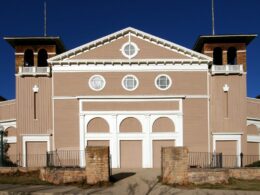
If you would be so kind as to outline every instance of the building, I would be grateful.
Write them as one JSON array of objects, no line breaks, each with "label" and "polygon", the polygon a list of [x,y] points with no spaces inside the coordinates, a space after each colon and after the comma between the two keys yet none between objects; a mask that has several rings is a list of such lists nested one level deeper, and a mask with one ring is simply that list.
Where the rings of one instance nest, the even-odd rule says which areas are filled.
[{"label": "building", "polygon": [[[191,152],[221,152],[228,155],[237,155],[241,153],[253,155],[259,155],[260,148],[260,99],[246,98],[246,59],[247,45],[257,36],[252,34],[246,35],[228,35],[200,36],[194,46],[193,50],[181,46],[133,28],[127,28],[65,52],[64,46],[59,37],[6,37],[5,40],[15,49],[16,83],[16,99],[0,103],[0,122],[5,128],[8,133],[6,140],[9,144],[9,151],[10,159],[20,163],[24,166],[44,166],[45,160],[34,161],[35,156],[46,159],[46,151],[53,151],[58,154],[65,151],[73,153],[80,166],[85,167],[84,150],[87,145],[105,145],[110,146],[112,167],[140,167],[147,168],[160,166],[160,150],[162,146],[187,146]],[[68,158],[61,155],[59,159],[64,164],[69,161],[73,161],[73,156]],[[10,156],[19,153],[19,158]]]}]

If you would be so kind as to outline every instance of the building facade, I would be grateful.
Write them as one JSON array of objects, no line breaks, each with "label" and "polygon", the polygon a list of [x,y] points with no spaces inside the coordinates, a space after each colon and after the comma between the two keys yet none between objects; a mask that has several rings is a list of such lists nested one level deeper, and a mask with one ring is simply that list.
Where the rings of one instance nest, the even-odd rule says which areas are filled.
[{"label": "building facade", "polygon": [[246,58],[247,46],[257,35],[230,35],[200,36],[192,50],[133,28],[127,28],[66,52],[59,37],[5,37],[6,41],[15,49],[16,81],[16,100],[0,102],[0,122],[8,132],[5,139],[9,145],[8,155],[21,154],[19,159],[14,159],[24,166],[44,166],[45,160],[40,160],[36,163],[33,159],[40,155],[46,159],[46,152],[53,151],[57,153],[64,151],[74,151],[80,167],[85,167],[84,148],[89,145],[101,145],[110,146],[111,162],[114,168],[142,168],[160,167],[161,146],[187,146],[191,152],[221,152],[228,155],[237,155],[241,153],[253,155],[259,155],[260,131],[260,100],[246,97]]}]

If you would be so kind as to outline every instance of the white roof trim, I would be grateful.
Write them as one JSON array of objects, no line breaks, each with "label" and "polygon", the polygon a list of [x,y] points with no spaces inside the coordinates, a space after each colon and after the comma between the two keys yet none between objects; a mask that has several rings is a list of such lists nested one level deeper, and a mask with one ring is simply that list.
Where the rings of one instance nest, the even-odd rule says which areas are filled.
[{"label": "white roof trim", "polygon": [[78,55],[76,54],[81,53],[94,47],[98,47],[100,44],[104,44],[105,43],[110,42],[120,37],[122,37],[126,36],[130,33],[131,33],[136,36],[139,37],[143,38],[144,40],[148,40],[153,43],[159,43],[160,46],[168,47],[169,48],[176,51],[176,52],[184,54],[189,56],[195,60],[201,60],[212,61],[212,58],[209,57],[205,55],[192,50],[179,45],[174,43],[160,38],[152,35],[133,28],[129,27],[122,30],[116,32],[109,35],[96,40],[80,46],[56,56],[49,59],[48,60],[49,64],[55,61],[61,62],[59,61],[67,60],[72,57]]},{"label": "white roof trim", "polygon": [[207,60],[203,60],[183,59],[148,59],[150,60],[144,59],[131,59],[133,60],[126,59],[121,59],[117,60],[113,59],[103,59],[93,60],[84,59],[80,60],[68,60],[62,61],[63,60],[52,61],[48,62],[53,65],[78,65],[105,64],[111,64],[115,65],[120,64],[136,64],[140,65],[145,64],[168,64],[172,65],[179,64],[207,64],[210,62]]}]

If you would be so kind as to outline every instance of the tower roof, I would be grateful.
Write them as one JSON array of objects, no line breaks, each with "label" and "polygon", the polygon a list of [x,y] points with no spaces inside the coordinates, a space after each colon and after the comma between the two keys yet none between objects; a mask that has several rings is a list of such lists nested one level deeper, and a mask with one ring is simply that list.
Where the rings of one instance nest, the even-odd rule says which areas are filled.
[{"label": "tower roof", "polygon": [[201,51],[204,44],[207,43],[245,43],[247,46],[256,36],[257,38],[257,34],[241,34],[237,35],[233,34],[228,35],[228,34],[226,35],[203,35],[199,36],[195,44],[194,45],[193,50],[200,52]]},{"label": "tower roof", "polygon": [[4,37],[4,41],[5,40],[13,47],[15,47],[17,45],[52,45],[56,45],[57,47],[57,53],[61,53],[65,51],[66,51],[65,47],[60,37],[56,37],[48,36],[41,37],[33,36],[29,37],[25,36],[27,37]]}]

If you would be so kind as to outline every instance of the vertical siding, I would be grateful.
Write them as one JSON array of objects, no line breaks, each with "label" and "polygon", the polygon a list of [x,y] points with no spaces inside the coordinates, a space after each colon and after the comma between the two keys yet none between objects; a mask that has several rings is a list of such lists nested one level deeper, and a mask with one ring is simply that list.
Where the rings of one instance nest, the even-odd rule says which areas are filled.
[{"label": "vertical siding", "polygon": [[[246,94],[246,76],[233,75],[226,76],[215,76],[211,77],[212,81],[211,105],[211,112],[212,116],[211,125],[213,132],[240,132],[246,130]],[[225,99],[225,92],[223,91],[223,87],[226,83],[229,87],[228,96],[228,117],[225,116],[225,105],[224,107]]]},{"label": "vertical siding", "polygon": [[208,146],[209,142],[208,137],[208,110],[207,99],[185,99],[183,103],[184,116],[183,120],[184,138],[184,145],[188,147],[190,151],[195,152],[208,152]]},{"label": "vertical siding", "polygon": [[78,150],[79,148],[79,104],[78,100],[72,99],[74,100],[55,100],[54,103],[54,131],[55,129],[54,136],[54,144],[56,149],[64,150],[68,150],[73,149]]},{"label": "vertical siding", "polygon": [[[17,127],[19,130],[20,134],[43,134],[50,133],[52,126],[52,118],[51,85],[51,78],[47,77],[16,77],[16,84],[17,84],[16,88],[17,100]],[[39,91],[37,94],[37,119],[34,119],[34,93],[32,89],[35,84],[39,87]]]},{"label": "vertical siding", "polygon": [[11,101],[6,101],[0,102],[0,122],[1,120],[16,119],[16,101],[14,100],[9,100]]}]

